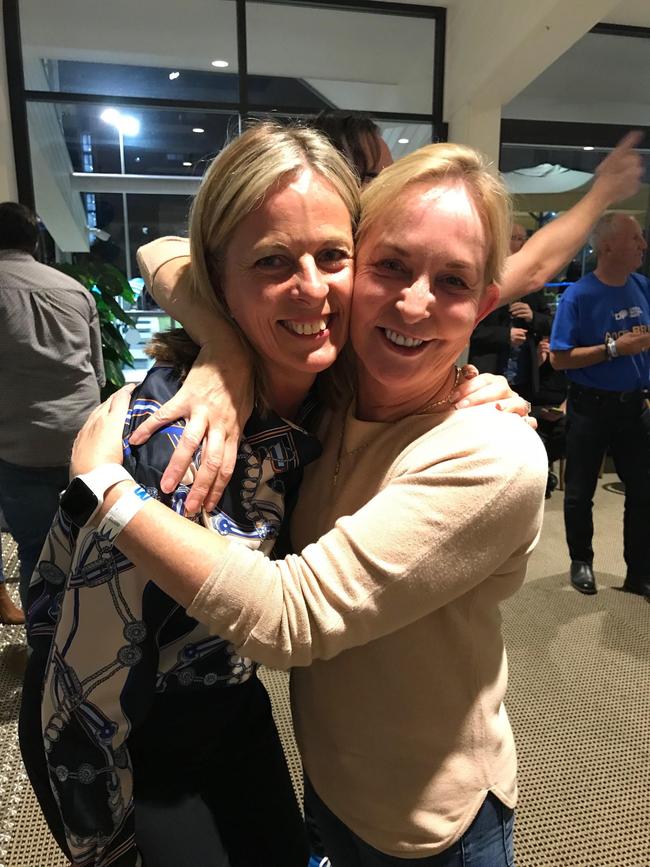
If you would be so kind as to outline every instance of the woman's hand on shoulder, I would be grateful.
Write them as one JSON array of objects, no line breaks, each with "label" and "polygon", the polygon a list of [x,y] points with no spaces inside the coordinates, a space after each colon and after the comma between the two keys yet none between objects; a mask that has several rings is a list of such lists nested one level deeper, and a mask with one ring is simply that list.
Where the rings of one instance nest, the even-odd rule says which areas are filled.
[{"label": "woman's hand on shoulder", "polygon": [[202,446],[200,466],[186,501],[187,514],[193,514],[203,506],[209,511],[216,506],[234,470],[240,437],[253,407],[253,374],[247,365],[230,368],[225,365],[220,353],[208,343],[202,347],[193,366],[177,394],[164,404],[134,431],[129,440],[132,446],[142,445],[158,429],[179,419],[186,419],[184,432],[161,479],[161,489],[168,494],[179,485],[191,463],[198,448]]},{"label": "woman's hand on shoulder", "polygon": [[513,391],[504,376],[485,373],[480,375],[474,365],[464,365],[463,370],[463,376],[461,384],[451,398],[451,403],[458,409],[479,405],[492,404],[499,410],[520,415],[533,429],[537,429],[537,422],[530,414],[531,404]]},{"label": "woman's hand on shoulder", "polygon": [[123,434],[125,421],[134,385],[126,385],[93,410],[77,435],[72,450],[70,469],[70,478],[86,473],[104,464],[111,463],[123,464]]}]

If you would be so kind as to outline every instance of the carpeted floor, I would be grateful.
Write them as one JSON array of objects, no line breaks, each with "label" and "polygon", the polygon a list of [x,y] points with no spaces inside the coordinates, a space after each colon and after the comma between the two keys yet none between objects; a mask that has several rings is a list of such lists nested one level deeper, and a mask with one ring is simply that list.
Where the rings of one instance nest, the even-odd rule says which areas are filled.
[{"label": "carpeted floor", "polygon": [[[617,591],[623,580],[622,541],[622,498],[614,476],[604,475],[597,494],[596,523],[596,570],[601,592],[590,598],[572,591],[566,580],[567,559],[562,525],[562,494],[557,491],[548,503],[542,539],[533,556],[524,588],[504,608],[504,628],[510,663],[510,688],[506,702],[518,743],[520,770],[520,801],[517,813],[516,840],[518,867],[650,867],[650,603]],[[17,749],[16,722],[20,693],[23,629],[0,626],[0,867],[64,867],[65,863],[50,838],[29,789]],[[272,695],[297,791],[301,791],[299,761],[292,736],[285,675],[268,671],[263,676]],[[5,533],[3,541],[9,576],[15,575],[15,549]]]}]

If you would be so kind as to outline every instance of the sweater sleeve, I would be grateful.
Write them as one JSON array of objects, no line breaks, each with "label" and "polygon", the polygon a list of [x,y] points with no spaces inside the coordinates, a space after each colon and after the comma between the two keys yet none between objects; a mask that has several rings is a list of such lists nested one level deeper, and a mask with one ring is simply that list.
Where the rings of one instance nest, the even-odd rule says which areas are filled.
[{"label": "sweater sleeve", "polygon": [[155,280],[157,272],[165,265],[175,259],[184,259],[189,258],[190,252],[189,239],[176,236],[164,236],[149,243],[139,248],[137,252],[137,260],[140,271],[148,290],[159,304],[161,299],[155,296]]},{"label": "sweater sleeve", "polygon": [[208,578],[189,608],[190,615],[210,624],[219,635],[228,638],[247,655],[277,669],[309,664],[316,658],[327,658],[395,631],[457,598],[505,567],[522,569],[539,532],[547,468],[543,449],[533,431],[524,430],[519,419],[501,418],[496,430],[484,432],[481,448],[455,448],[432,463],[426,448],[420,447],[379,493],[354,514],[340,518],[332,530],[298,554],[270,562],[262,554],[233,546]]}]

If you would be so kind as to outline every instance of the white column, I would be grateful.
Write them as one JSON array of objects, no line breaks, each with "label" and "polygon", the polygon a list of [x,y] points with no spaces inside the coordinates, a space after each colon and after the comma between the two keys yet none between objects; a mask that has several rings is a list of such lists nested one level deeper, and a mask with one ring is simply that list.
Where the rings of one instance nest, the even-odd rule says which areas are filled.
[{"label": "white column", "polygon": [[0,201],[17,200],[17,191],[9,109],[9,105],[3,25],[2,17],[0,15]]},{"label": "white column", "polygon": [[467,102],[453,116],[450,122],[448,140],[455,142],[470,145],[485,154],[498,170],[499,158],[501,111],[501,105],[496,104],[475,106]]},{"label": "white column", "polygon": [[445,102],[445,116],[450,125],[449,136],[450,140],[472,145],[483,151],[493,160],[498,160],[500,109],[530,83],[597,23],[606,19],[609,12],[620,4],[620,0],[520,0],[459,0],[449,9],[446,54],[447,60]]}]

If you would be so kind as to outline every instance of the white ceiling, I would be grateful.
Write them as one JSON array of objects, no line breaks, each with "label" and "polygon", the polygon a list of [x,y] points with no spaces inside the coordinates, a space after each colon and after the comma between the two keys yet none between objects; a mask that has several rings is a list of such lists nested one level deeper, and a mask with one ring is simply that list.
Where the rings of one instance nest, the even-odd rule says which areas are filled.
[{"label": "white ceiling", "polygon": [[[430,103],[432,23],[417,19],[283,7],[260,3],[249,6],[249,71],[269,75],[290,75],[305,79],[340,107],[425,113]],[[183,0],[182,4],[168,0],[60,0],[45,7],[42,0],[20,0],[23,37],[28,48],[26,70],[29,88],[29,59],[50,57],[179,68],[210,69],[209,61],[219,56],[231,60],[229,71],[236,71],[236,38],[234,4],[225,0]],[[587,34],[504,108],[503,117],[513,118],[650,124],[650,40]],[[609,22],[650,27],[650,0],[623,0],[607,17]],[[448,7],[482,0],[441,0],[436,4]],[[415,5],[429,5],[429,0],[405,0]],[[535,0],[521,0],[523,8]]]},{"label": "white ceiling", "polygon": [[650,39],[605,35],[588,33],[503,108],[503,117],[510,118],[638,125],[650,125]]}]

